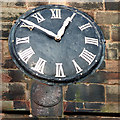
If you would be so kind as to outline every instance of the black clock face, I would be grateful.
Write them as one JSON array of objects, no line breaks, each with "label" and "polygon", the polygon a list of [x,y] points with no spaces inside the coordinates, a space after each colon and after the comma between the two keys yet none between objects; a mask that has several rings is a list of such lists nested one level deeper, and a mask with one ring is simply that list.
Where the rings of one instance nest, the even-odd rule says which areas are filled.
[{"label": "black clock face", "polygon": [[100,29],[96,24],[89,16],[82,12],[75,9],[64,6],[46,5],[48,6],[42,6],[31,10],[27,12],[18,19],[15,24],[12,28],[9,37],[9,44],[10,52],[12,56],[14,61],[21,70],[31,77],[35,79],[40,80],[47,83],[61,83],[59,84],[66,83],[74,82],[80,80],[81,80],[90,74],[97,69],[100,65],[103,59],[104,55],[104,39]]}]

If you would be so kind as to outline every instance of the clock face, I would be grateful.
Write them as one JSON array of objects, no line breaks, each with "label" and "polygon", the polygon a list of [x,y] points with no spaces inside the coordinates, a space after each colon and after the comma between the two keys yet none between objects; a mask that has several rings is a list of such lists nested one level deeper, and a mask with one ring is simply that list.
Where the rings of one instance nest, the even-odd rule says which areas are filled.
[{"label": "clock face", "polygon": [[87,15],[84,13],[75,9],[69,7],[57,5],[47,5],[45,6],[41,6],[37,8],[31,10],[27,12],[18,19],[15,24],[12,28],[9,37],[9,44],[10,52],[12,56],[14,61],[21,70],[31,77],[35,79],[40,80],[46,83],[57,83],[62,84],[74,82],[81,80],[90,74],[97,69],[100,65],[104,57],[104,48],[105,48],[103,35],[102,35],[101,31],[94,21]]}]

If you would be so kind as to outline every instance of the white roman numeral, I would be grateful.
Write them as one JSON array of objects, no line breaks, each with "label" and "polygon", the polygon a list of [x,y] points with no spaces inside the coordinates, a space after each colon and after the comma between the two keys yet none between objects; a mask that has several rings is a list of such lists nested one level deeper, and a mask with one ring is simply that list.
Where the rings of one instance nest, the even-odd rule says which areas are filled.
[{"label": "white roman numeral", "polygon": [[35,13],[32,15],[30,16],[36,18],[38,23],[39,23],[45,20],[42,15],[38,12],[36,13]]},{"label": "white roman numeral", "polygon": [[52,15],[51,19],[61,19],[61,9],[51,9],[50,8]]},{"label": "white roman numeral", "polygon": [[97,55],[95,55],[84,48],[82,52],[79,56],[80,57],[82,57],[85,61],[86,59],[86,63],[87,61],[89,65],[92,63],[96,56]]},{"label": "white roman numeral", "polygon": [[91,27],[93,26],[89,23],[88,23],[86,24],[85,24],[79,27],[80,30],[82,31],[90,27]]},{"label": "white roman numeral", "polygon": [[30,58],[30,56],[31,58],[33,54],[35,54],[31,46],[30,48],[28,48],[25,50],[21,52],[18,52],[18,54],[23,61],[27,64],[27,63]]},{"label": "white roman numeral", "polygon": [[44,74],[44,70],[45,64],[47,61],[41,58],[40,57],[35,66],[35,67],[30,68],[42,74]]},{"label": "white roman numeral", "polygon": [[18,44],[25,43],[29,43],[29,36],[27,37],[20,38],[16,37],[16,46]]},{"label": "white roman numeral", "polygon": [[72,60],[73,63],[76,70],[76,73],[81,73],[79,72],[83,71],[78,64],[77,64],[75,60]]},{"label": "white roman numeral", "polygon": [[98,46],[98,39],[87,37],[85,37],[85,44],[92,44]]},{"label": "white roman numeral", "polygon": [[55,77],[66,77],[66,75],[64,73],[62,63],[56,63],[56,73]]}]

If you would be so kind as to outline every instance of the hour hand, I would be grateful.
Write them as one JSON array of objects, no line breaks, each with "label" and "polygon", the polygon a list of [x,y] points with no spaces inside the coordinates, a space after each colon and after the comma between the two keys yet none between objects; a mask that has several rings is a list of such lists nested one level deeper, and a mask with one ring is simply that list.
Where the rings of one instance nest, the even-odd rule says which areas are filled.
[{"label": "hour hand", "polygon": [[33,27],[34,29],[34,27],[44,32],[48,35],[54,38],[56,38],[56,34],[51,31],[44,28],[38,25],[37,25],[34,23],[28,20],[21,19],[21,21],[22,21],[26,24]]}]

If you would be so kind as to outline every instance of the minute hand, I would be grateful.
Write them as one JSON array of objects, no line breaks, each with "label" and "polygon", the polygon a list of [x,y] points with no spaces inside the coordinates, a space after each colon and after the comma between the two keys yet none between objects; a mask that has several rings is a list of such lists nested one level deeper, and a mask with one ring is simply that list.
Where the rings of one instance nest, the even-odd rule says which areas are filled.
[{"label": "minute hand", "polygon": [[50,36],[54,37],[55,38],[56,38],[56,34],[51,31],[48,30],[40,26],[39,26],[32,22],[27,20],[22,19],[20,20],[27,24],[32,26],[44,32]]},{"label": "minute hand", "polygon": [[77,13],[72,13],[74,14],[70,17],[67,17],[63,23],[62,27],[60,29],[57,33],[56,39],[59,39],[60,40],[65,31],[66,27],[68,26],[71,21],[72,23],[72,20],[76,14]]}]

